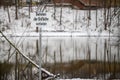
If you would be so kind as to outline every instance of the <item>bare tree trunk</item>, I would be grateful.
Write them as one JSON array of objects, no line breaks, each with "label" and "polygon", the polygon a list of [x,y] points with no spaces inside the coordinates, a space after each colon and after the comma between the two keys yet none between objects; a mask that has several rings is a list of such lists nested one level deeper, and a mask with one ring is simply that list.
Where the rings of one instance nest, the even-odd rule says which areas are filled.
[{"label": "bare tree trunk", "polygon": [[[97,20],[98,18],[97,14],[98,16],[98,12],[96,8],[96,30],[98,26]],[[96,5],[97,7],[98,5],[98,3]],[[97,3],[98,1],[99,0],[97,0]]]},{"label": "bare tree trunk", "polygon": [[88,18],[90,21],[91,17],[91,0],[89,0],[89,11]]},{"label": "bare tree trunk", "polygon": [[63,1],[64,0],[61,0],[61,4],[59,5],[61,5],[60,16],[60,25],[62,25],[62,11],[63,3],[62,5]]},{"label": "bare tree trunk", "polygon": [[112,4],[112,0],[110,0],[110,7],[109,18],[109,33],[111,29],[112,15],[111,10]]},{"label": "bare tree trunk", "polygon": [[9,22],[11,22],[11,20],[9,10],[8,6],[7,5],[7,10]]},{"label": "bare tree trunk", "polygon": [[15,9],[16,7],[15,14],[16,15],[15,19],[18,19],[18,0],[15,0]]},{"label": "bare tree trunk", "polygon": [[[117,1],[118,0],[114,0],[114,15],[116,15],[116,12],[115,14],[116,11],[117,6],[118,8]],[[119,4],[120,4],[120,3],[119,2]]]},{"label": "bare tree trunk", "polygon": [[20,6],[20,0],[18,0],[18,9]]},{"label": "bare tree trunk", "polygon": [[32,12],[32,0],[30,0],[29,5],[29,19],[31,17],[30,12]]},{"label": "bare tree trunk", "polygon": [[29,2],[29,18],[30,18],[31,6],[31,0]]},{"label": "bare tree trunk", "polygon": [[118,15],[118,25],[117,25],[119,28],[120,24],[120,15]]},{"label": "bare tree trunk", "polygon": [[107,15],[106,11],[107,13],[106,6],[106,1],[104,1],[104,30],[107,30],[107,22],[106,17],[107,19],[106,13]]},{"label": "bare tree trunk", "polygon": [[75,30],[77,29],[77,25],[78,19],[77,21],[78,17],[78,10],[76,10],[75,21]]},{"label": "bare tree trunk", "polygon": [[30,7],[32,13],[32,4],[33,4],[32,0],[30,0]]},{"label": "bare tree trunk", "polygon": [[20,5],[22,9],[23,4],[22,0],[20,0]]},{"label": "bare tree trunk", "polygon": [[56,5],[55,0],[53,0],[54,8],[54,19],[56,19]]},{"label": "bare tree trunk", "polygon": [[29,19],[30,17],[30,2],[29,4]]}]

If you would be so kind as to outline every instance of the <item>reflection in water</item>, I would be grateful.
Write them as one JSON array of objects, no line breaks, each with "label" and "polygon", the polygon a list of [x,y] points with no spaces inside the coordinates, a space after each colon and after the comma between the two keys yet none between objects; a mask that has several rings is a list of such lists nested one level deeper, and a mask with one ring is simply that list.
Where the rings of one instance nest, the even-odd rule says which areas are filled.
[{"label": "reflection in water", "polygon": [[[113,78],[120,78],[118,75],[120,74],[120,57],[119,50],[120,52],[119,45],[115,46],[112,44],[111,43],[112,38],[100,37],[99,38],[95,37],[62,37],[64,38],[58,37],[43,37],[42,41],[43,46],[42,44],[43,51],[42,58],[43,67],[44,67],[48,70],[56,74],[59,73],[60,73],[62,78],[71,78],[75,77],[86,78],[96,78],[94,77],[101,78],[99,77],[106,78],[106,77]],[[31,77],[26,77],[26,75],[23,75],[20,77],[24,76],[24,78],[26,78],[31,79],[29,78],[35,79],[35,77],[32,77],[32,66],[29,65],[31,64],[27,64],[26,60],[22,58],[23,57],[19,55],[15,55],[16,53],[16,52],[8,43],[1,38],[0,41],[0,61],[2,62],[6,61],[6,60],[18,65],[16,67],[15,65],[15,70],[20,70],[20,72],[18,75],[20,75],[22,71],[21,70],[24,70],[24,73],[31,75]],[[39,59],[38,54],[39,49],[38,46],[39,41],[38,38],[34,37],[25,37],[20,40],[19,38],[13,37],[12,36],[11,40],[20,50],[21,51],[37,63],[39,63],[38,60]],[[26,69],[26,67],[29,67],[29,69]],[[19,64],[20,67],[18,67]]]}]

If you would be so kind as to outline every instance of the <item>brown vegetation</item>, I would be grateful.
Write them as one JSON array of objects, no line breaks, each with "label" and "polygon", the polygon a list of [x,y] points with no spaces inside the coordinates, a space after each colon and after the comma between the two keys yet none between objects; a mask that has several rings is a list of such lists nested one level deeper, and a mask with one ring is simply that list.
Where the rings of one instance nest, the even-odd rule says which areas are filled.
[{"label": "brown vegetation", "polygon": [[12,69],[13,65],[13,64],[5,62],[1,63],[3,62],[0,62],[0,80],[7,80],[8,77],[7,77],[10,73]]},{"label": "brown vegetation", "polygon": [[113,74],[120,73],[120,63],[107,62],[95,61],[81,60],[79,61],[72,61],[69,63],[64,63],[60,64],[62,63],[50,64],[46,65],[46,68],[50,69],[50,71],[56,74],[59,73],[62,75],[67,78],[68,76],[69,78],[72,77],[70,78],[74,77],[74,78],[76,77],[80,78],[78,77],[85,78],[92,78],[98,75],[103,74],[107,74],[111,73]]}]

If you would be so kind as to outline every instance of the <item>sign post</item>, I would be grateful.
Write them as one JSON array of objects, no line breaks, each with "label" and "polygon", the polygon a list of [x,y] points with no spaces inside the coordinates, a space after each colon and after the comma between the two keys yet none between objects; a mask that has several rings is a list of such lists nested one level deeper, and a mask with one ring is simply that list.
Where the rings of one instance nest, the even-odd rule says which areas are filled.
[{"label": "sign post", "polygon": [[41,67],[42,59],[41,54],[42,56],[42,27],[39,27],[39,49],[40,47],[39,52],[39,80],[42,80],[41,71]]},{"label": "sign post", "polygon": [[36,25],[39,26],[39,80],[42,80],[41,71],[42,58],[41,54],[42,56],[42,27],[47,25],[48,18],[46,13],[44,12],[36,12],[36,17],[34,17],[34,21],[36,21]]}]

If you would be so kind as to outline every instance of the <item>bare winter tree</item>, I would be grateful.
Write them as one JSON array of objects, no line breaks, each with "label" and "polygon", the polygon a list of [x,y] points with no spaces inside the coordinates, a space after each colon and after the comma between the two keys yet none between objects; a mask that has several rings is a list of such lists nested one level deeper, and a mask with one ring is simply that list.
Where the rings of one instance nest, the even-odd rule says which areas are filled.
[{"label": "bare winter tree", "polygon": [[16,14],[15,19],[18,19],[18,0],[15,0],[15,7],[16,11],[15,9],[15,16]]},{"label": "bare winter tree", "polygon": [[61,0],[60,7],[61,5],[60,16],[60,25],[62,25],[62,11],[63,3],[62,5],[63,1],[64,0]]},{"label": "bare winter tree", "polygon": [[6,1],[7,10],[9,22],[11,22],[11,20],[9,10],[9,1]]},{"label": "bare winter tree", "polygon": [[103,1],[104,9],[104,30],[107,30],[107,21],[106,17],[107,13],[106,5],[106,1],[107,0]]},{"label": "bare winter tree", "polygon": [[55,0],[53,0],[54,8],[54,19],[56,19],[56,4]]},{"label": "bare winter tree", "polygon": [[20,6],[22,9],[23,4],[22,0],[20,0]]},{"label": "bare winter tree", "polygon": [[91,19],[91,0],[89,0],[89,10],[88,19]]},{"label": "bare winter tree", "polygon": [[30,13],[32,10],[32,0],[30,0],[29,5],[29,19],[30,17]]},{"label": "bare winter tree", "polygon": [[90,25],[91,13],[91,0],[89,0],[89,6],[87,14],[88,20],[88,26],[87,24],[88,28]]},{"label": "bare winter tree", "polygon": [[[96,30],[98,26],[98,19],[97,21],[98,17],[98,10],[96,8]],[[97,1],[96,6],[98,6],[98,4],[99,0],[95,0]]]},{"label": "bare winter tree", "polygon": [[74,27],[75,31],[77,28],[78,16],[78,10],[76,10],[75,17],[75,27],[74,25],[75,29]]}]

